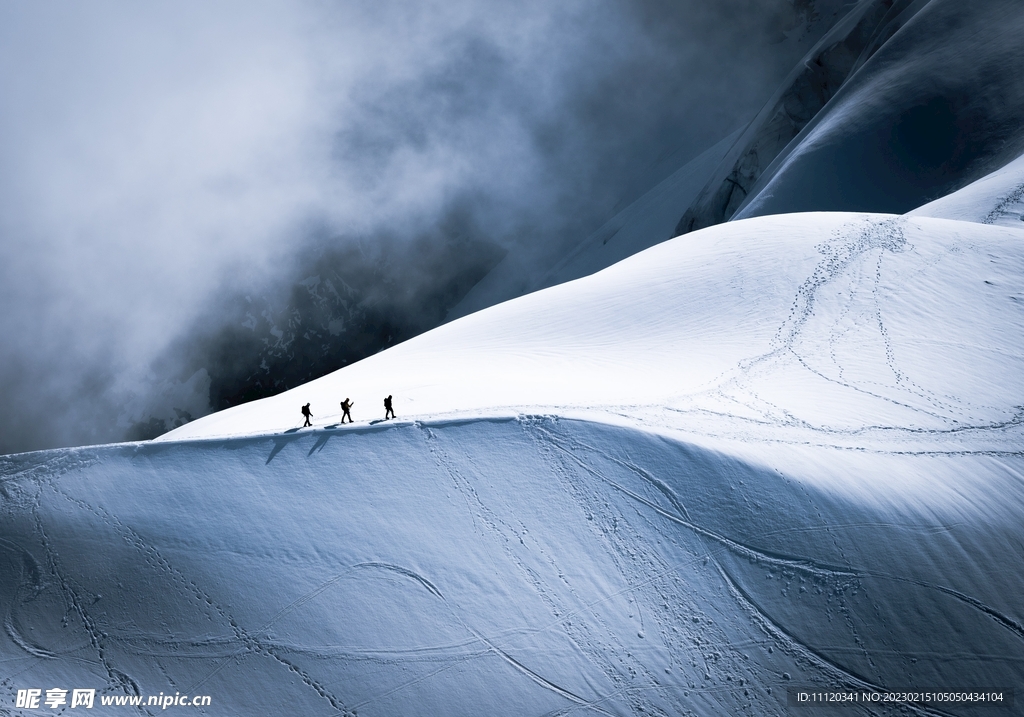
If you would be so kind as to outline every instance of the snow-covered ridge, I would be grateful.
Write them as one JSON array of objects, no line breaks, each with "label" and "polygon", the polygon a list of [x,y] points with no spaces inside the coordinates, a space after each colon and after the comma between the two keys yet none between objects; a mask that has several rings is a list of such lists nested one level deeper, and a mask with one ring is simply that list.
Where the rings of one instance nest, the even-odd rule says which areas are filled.
[{"label": "snow-covered ridge", "polygon": [[295,390],[206,417],[163,436],[164,441],[280,432],[300,425],[299,406],[310,402],[318,426],[337,426],[342,398],[353,397],[357,419],[383,418],[382,396],[393,394],[399,416],[427,418],[457,413],[513,415],[530,407],[608,412],[690,431],[750,431],[755,434],[808,430],[829,439],[897,429],[907,436],[936,431],[963,431],[1013,422],[1024,402],[1024,251],[1019,230],[930,218],[823,213],[765,217],[712,228],[664,243],[590,277],[525,296],[459,320]]}]

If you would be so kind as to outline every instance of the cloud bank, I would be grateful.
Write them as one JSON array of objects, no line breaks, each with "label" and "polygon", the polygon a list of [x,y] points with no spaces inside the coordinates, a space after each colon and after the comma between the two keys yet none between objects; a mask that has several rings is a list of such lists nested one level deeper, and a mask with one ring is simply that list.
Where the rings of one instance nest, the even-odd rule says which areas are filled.
[{"label": "cloud bank", "polygon": [[[812,38],[842,9],[839,2],[729,0],[721,3],[608,0],[498,4],[468,0],[437,2],[83,3],[62,5],[8,4],[0,9],[0,396],[0,453],[122,439],[158,408],[194,416],[212,408],[206,397],[215,366],[200,366],[212,346],[231,353],[239,302],[258,292],[268,307],[309,276],[321,276],[325,254],[345,263],[341,277],[378,277],[348,297],[377,328],[391,310],[406,332],[421,330],[442,315],[447,287],[482,272],[512,245],[577,240],[643,187],[669,152],[687,159],[750,118]],[[440,260],[455,268],[437,284]]]}]

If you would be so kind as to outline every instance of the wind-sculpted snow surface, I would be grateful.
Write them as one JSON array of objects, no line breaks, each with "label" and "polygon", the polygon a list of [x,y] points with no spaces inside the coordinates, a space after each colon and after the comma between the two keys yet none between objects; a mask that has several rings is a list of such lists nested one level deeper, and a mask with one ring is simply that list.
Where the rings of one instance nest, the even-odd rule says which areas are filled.
[{"label": "wind-sculpted snow surface", "polygon": [[[1018,680],[1024,661],[1020,513],[1024,503],[1020,456],[970,452],[914,454],[788,446],[765,450],[762,462],[738,460],[719,451],[633,429],[540,416],[508,419],[403,424],[262,438],[79,449],[4,459],[0,553],[4,566],[2,655],[6,688],[93,687],[101,694],[210,694],[209,714],[510,715],[579,714],[785,714],[788,685],[863,689],[920,686],[1008,688]],[[837,481],[887,475],[870,500],[853,499],[784,469],[804,461],[820,462]],[[918,714],[999,714],[1007,710],[921,709]],[[925,484],[895,480],[899,476],[928,477]]]},{"label": "wind-sculpted snow surface", "polygon": [[[154,442],[0,458],[0,674],[12,712],[17,689],[94,688],[102,695],[210,695],[206,714],[473,715],[788,715],[787,688],[1002,691],[1002,706],[959,704],[905,706],[849,705],[833,714],[1013,715],[1009,700],[1024,670],[1024,264],[1024,230],[928,217],[807,213],[724,224],[658,245],[604,271],[471,315],[290,392],[195,421]],[[336,404],[354,398],[355,425],[340,425]],[[393,393],[397,420],[380,421],[380,398]],[[315,428],[299,431],[299,406],[312,403]]]}]

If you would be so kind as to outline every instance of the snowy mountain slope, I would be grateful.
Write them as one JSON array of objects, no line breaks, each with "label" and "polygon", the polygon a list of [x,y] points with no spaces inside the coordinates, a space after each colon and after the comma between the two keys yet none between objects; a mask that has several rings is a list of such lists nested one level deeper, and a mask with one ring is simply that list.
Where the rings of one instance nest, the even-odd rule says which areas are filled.
[{"label": "snowy mountain slope", "polygon": [[[1023,501],[1020,457],[996,453],[851,451],[796,445],[765,448],[758,463],[632,429],[546,417],[419,423],[249,439],[78,449],[4,459],[0,556],[9,579],[4,581],[5,630],[1,635],[5,688],[96,688],[103,694],[211,695],[206,714],[513,715],[570,714],[786,714],[786,686],[1003,688],[1016,683],[1024,656],[1019,599],[1024,584],[1019,517]],[[811,476],[825,471],[835,483],[871,482],[871,490],[855,494]],[[1010,714],[1005,710],[945,709],[918,714]]]},{"label": "snowy mountain slope", "polygon": [[953,193],[928,203],[907,213],[912,216],[927,216],[985,223],[1016,228],[1024,228],[1020,221],[1024,218],[1024,155],[1005,166]]},{"label": "snowy mountain slope", "polygon": [[[592,276],[548,289],[460,319],[293,391],[199,419],[152,443],[56,451],[0,458],[0,606],[5,616],[0,658],[11,711],[16,689],[93,687],[105,694],[210,694],[208,714],[511,715],[574,714],[788,714],[786,687],[1005,690],[1019,686],[1024,660],[1024,537],[1020,520],[1024,498],[1024,233],[1011,228],[933,218],[836,213],[775,216],[732,222],[665,242]],[[858,705],[845,714],[1013,714],[1012,708],[942,704],[904,710]],[[394,393],[398,421],[367,423],[387,393]],[[333,405],[348,395],[359,423],[341,428]],[[298,407],[311,401],[317,428],[300,432]]]},{"label": "snowy mountain slope", "polygon": [[[449,320],[461,317],[511,298],[590,274],[658,243],[671,238],[680,207],[685,207],[699,191],[738,135],[738,131],[731,134],[686,163],[626,206],[597,230],[573,247],[546,247],[539,250],[555,253],[541,261],[534,255],[538,247],[520,247],[509,252],[448,314]],[[549,268],[539,273],[534,269],[535,265]]]},{"label": "snowy mountain slope", "polygon": [[829,102],[758,178],[734,216],[738,218],[783,212],[834,210],[903,212],[960,188],[1018,157],[1024,149],[1024,81],[1017,69],[1024,60],[1024,12],[1015,0],[981,0],[965,3],[954,0],[929,0],[894,34],[844,83]]}]

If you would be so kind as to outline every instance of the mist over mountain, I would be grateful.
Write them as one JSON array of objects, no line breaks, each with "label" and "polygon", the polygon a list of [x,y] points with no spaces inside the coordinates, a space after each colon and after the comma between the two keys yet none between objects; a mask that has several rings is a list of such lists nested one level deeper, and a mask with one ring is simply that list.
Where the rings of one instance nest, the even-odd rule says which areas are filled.
[{"label": "mist over mountain", "polygon": [[1019,77],[1023,15],[1009,0],[965,4],[944,0],[793,1],[716,3],[604,0],[551,7],[538,3],[505,15],[478,2],[411,6],[390,2],[367,8],[272,4],[248,14],[240,6],[122,8],[114,4],[64,9],[4,8],[1,80],[6,111],[0,119],[0,272],[2,291],[0,396],[5,406],[0,452],[153,436],[207,413],[302,384],[468,312],[598,269],[675,234],[738,217],[813,209],[903,212],[964,186],[1024,151],[1024,85]]},{"label": "mist over mountain", "polygon": [[[0,10],[0,301],[0,399],[6,408],[0,430],[0,452],[147,436],[213,409],[326,372],[432,326],[506,251],[526,249],[525,272],[537,271],[683,163],[749,120],[800,55],[847,10],[840,0],[732,0],[720,3],[608,0],[518,4],[515,8],[464,0],[455,2],[346,4],[304,3],[184,3],[131,6],[113,2],[61,6],[9,5]],[[331,281],[343,299],[307,296],[304,288]]]}]

